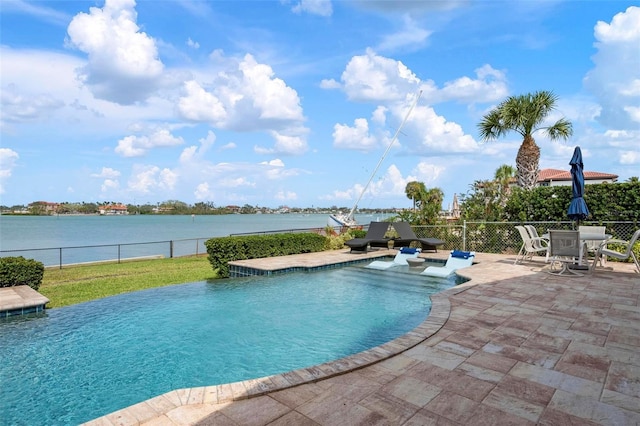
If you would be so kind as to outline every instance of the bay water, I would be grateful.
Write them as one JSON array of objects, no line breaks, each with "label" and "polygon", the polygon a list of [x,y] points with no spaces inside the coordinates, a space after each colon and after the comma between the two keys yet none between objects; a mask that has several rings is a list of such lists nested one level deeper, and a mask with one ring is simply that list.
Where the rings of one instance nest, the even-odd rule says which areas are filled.
[{"label": "bay water", "polygon": [[[144,215],[109,216],[87,215],[29,216],[0,215],[0,256],[22,256],[42,261],[46,266],[147,256],[162,256],[166,257],[205,253],[204,243],[207,239],[235,234],[280,231],[324,229],[327,224],[328,214],[232,214],[228,215]],[[357,222],[364,224],[386,218],[370,215],[356,215]]]}]

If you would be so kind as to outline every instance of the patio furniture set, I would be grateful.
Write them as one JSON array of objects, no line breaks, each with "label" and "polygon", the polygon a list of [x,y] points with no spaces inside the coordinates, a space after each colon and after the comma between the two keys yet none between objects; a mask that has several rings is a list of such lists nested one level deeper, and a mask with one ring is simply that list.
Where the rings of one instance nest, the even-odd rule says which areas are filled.
[{"label": "patio furniture set", "polygon": [[[545,255],[545,263],[550,263],[549,273],[557,275],[569,274],[578,276],[582,274],[576,270],[588,270],[593,274],[597,265],[604,266],[607,257],[623,260],[632,259],[635,264],[638,273],[640,273],[640,264],[637,257],[633,251],[634,244],[640,239],[640,229],[636,231],[628,241],[617,239],[613,239],[611,234],[606,233],[606,226],[579,226],[577,230],[552,230],[540,236],[532,225],[516,226],[523,243],[514,263],[519,263],[525,260],[532,260],[534,255]],[[622,245],[622,251],[614,250],[608,246],[612,244]],[[590,254],[594,258],[590,267],[589,258]]]}]

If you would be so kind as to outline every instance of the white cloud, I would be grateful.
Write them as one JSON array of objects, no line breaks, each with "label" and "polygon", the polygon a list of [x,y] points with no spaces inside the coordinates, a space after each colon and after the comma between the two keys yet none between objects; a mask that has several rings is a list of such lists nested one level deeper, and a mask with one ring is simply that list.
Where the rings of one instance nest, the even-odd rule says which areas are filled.
[{"label": "white cloud", "polygon": [[260,148],[264,152],[272,152],[298,154],[307,150],[306,136],[309,131],[302,125],[304,118],[297,92],[286,84],[282,79],[275,77],[272,67],[257,62],[249,53],[240,60],[231,59],[225,60],[219,52],[217,60],[225,65],[225,70],[202,76],[199,81],[193,80],[185,83],[183,96],[178,100],[178,112],[186,119],[197,122],[205,122],[221,129],[239,131],[259,131],[268,132],[275,140],[274,149]]},{"label": "white cloud", "polygon": [[367,120],[363,118],[354,119],[354,126],[352,127],[341,124],[335,124],[333,135],[333,146],[337,148],[346,149],[353,149],[367,151],[374,149],[378,146],[377,139],[369,133],[369,128]]},{"label": "white cloud", "polygon": [[114,179],[120,176],[121,175],[120,171],[107,167],[103,167],[100,173],[96,173],[89,175],[92,177],[110,179]]},{"label": "white cloud", "polygon": [[413,50],[424,46],[432,32],[418,27],[415,21],[409,15],[405,15],[403,21],[404,27],[401,31],[385,36],[382,42],[378,45],[377,50],[384,51],[393,51],[402,48],[409,48]]},{"label": "white cloud", "polygon": [[1,117],[3,127],[8,123],[18,123],[35,121],[41,118],[64,106],[64,102],[48,93],[40,93],[29,95],[23,92],[20,92],[14,84],[10,84],[3,88],[0,98],[2,113]]},{"label": "white cloud", "polygon": [[416,181],[424,182],[426,187],[428,188],[437,181],[446,169],[442,164],[434,164],[423,161],[418,163],[413,171],[415,173],[415,177],[408,177],[407,182],[415,180]]},{"label": "white cloud", "polygon": [[123,104],[129,104],[146,99],[158,86],[164,67],[159,59],[155,41],[138,27],[134,0],[106,0],[103,8],[91,7],[89,13],[80,13],[73,18],[67,30],[69,36],[68,44],[88,54],[88,64],[80,70],[80,78],[89,87],[96,97]]},{"label": "white cloud", "polygon": [[343,86],[342,85],[334,79],[322,79],[320,83],[320,87],[324,89],[339,89]]},{"label": "white cloud", "polygon": [[614,16],[610,23],[600,21],[595,25],[594,32],[596,53],[592,58],[595,67],[584,77],[584,84],[596,97],[602,106],[602,110],[599,120],[607,127],[619,129],[637,129],[640,122],[640,115],[637,111],[637,107],[640,102],[640,92],[637,88],[640,80],[640,67],[638,67],[638,47],[640,43],[640,7],[633,6]]},{"label": "white cloud", "polygon": [[278,159],[276,159],[266,162],[262,162],[259,164],[263,165],[266,165],[276,167],[284,167],[284,163],[282,160]]},{"label": "white cloud", "polygon": [[304,12],[325,17],[331,16],[333,11],[332,6],[331,0],[301,0],[296,4],[291,9],[294,13],[299,14]]},{"label": "white cloud", "polygon": [[296,193],[291,191],[278,191],[274,196],[275,199],[282,201],[288,201],[295,200],[298,198]]},{"label": "white cloud", "polygon": [[117,146],[114,151],[124,157],[135,157],[144,155],[149,150],[158,147],[167,147],[180,145],[184,143],[184,140],[180,137],[175,137],[167,129],[160,129],[148,136],[127,136],[119,141]]},{"label": "white cloud", "polygon": [[22,0],[14,0],[12,1],[4,1],[2,4],[2,13],[21,13],[36,17],[41,20],[56,25],[66,25],[70,18],[67,14],[45,6],[42,4],[33,3]]},{"label": "white cloud", "polygon": [[210,189],[208,182],[204,182],[197,185],[195,192],[194,190],[194,195],[197,200],[210,200],[214,198],[214,194],[213,193]]},{"label": "white cloud", "polygon": [[[409,178],[403,177],[401,172],[395,164],[391,164],[387,169],[384,174],[370,183],[369,186],[362,196],[362,200],[374,198],[379,201],[385,198],[391,198],[403,195]],[[340,190],[333,191],[331,194],[320,197],[321,200],[344,201],[348,200],[354,203],[364,190],[364,185],[357,183],[350,188],[344,191]]]},{"label": "white cloud", "polygon": [[478,143],[469,135],[465,133],[461,126],[454,122],[447,121],[445,117],[437,115],[432,107],[420,106],[416,106],[408,120],[407,129],[407,133],[411,128],[415,131],[415,136],[407,138],[408,144],[411,144],[411,150],[416,153],[426,155],[432,155],[434,151],[448,153],[472,152],[478,149]]},{"label": "white cloud", "polygon": [[0,194],[5,193],[4,182],[7,179],[11,176],[14,168],[19,157],[18,153],[8,148],[0,148]]},{"label": "white cloud", "polygon": [[103,196],[110,191],[119,189],[119,182],[118,180],[110,179],[105,179],[102,185],[101,186],[101,191]]},{"label": "white cloud", "polygon": [[189,120],[201,122],[208,122],[215,126],[224,127],[227,117],[227,113],[225,107],[220,100],[214,94],[207,92],[197,81],[187,81],[184,85],[185,96],[181,97],[178,104],[178,108],[183,117]]},{"label": "white cloud", "polygon": [[505,73],[486,64],[475,70],[476,78],[464,76],[448,82],[440,89],[430,80],[422,81],[409,69],[401,62],[378,55],[373,50],[368,49],[366,55],[352,57],[342,74],[343,88],[349,99],[357,101],[391,103],[389,102],[404,102],[408,95],[412,95],[420,89],[423,93],[421,102],[426,102],[432,105],[438,103],[452,100],[469,103],[480,103],[491,102],[502,99],[508,95],[507,79]]},{"label": "white cloud", "polygon": [[383,106],[378,106],[374,111],[372,115],[372,119],[371,120],[375,123],[380,126],[384,126],[386,122],[386,115],[389,109]]},{"label": "white cloud", "polygon": [[159,167],[150,165],[137,165],[135,166],[128,182],[128,187],[131,192],[142,194],[148,194],[158,190],[163,190],[170,191],[174,189],[179,174],[167,168],[161,169]]},{"label": "white cloud", "polygon": [[233,149],[237,147],[236,143],[230,142],[224,145],[219,148],[221,151]]},{"label": "white cloud", "polygon": [[621,164],[640,164],[640,151],[623,151],[621,152],[620,153],[620,158],[619,160]]},{"label": "white cloud", "polygon": [[189,37],[186,43],[187,45],[188,46],[194,49],[199,49],[200,46],[199,43],[194,41],[190,38]]},{"label": "white cloud", "polygon": [[215,142],[216,138],[215,134],[211,131],[208,131],[207,136],[199,140],[200,144],[200,147],[196,146],[191,146],[184,149],[180,156],[179,160],[181,164],[190,165],[195,161],[199,161],[203,158],[205,154]]},{"label": "white cloud", "polygon": [[402,62],[380,56],[371,49],[367,49],[366,55],[352,57],[341,76],[345,92],[350,100],[373,102],[384,102],[404,100],[407,93],[413,93],[417,91],[420,80]]},{"label": "white cloud", "polygon": [[255,187],[256,185],[255,183],[244,177],[236,177],[234,178],[223,178],[218,182],[219,186],[224,187],[232,188],[243,187]]},{"label": "white cloud", "polygon": [[[445,83],[444,87],[436,94],[440,101],[454,100],[469,103],[486,103],[501,100],[507,96],[509,92],[506,79],[504,72],[494,69],[490,65],[486,64],[475,70],[477,79],[473,79],[466,76]],[[428,100],[433,104],[436,99],[432,98]]]}]

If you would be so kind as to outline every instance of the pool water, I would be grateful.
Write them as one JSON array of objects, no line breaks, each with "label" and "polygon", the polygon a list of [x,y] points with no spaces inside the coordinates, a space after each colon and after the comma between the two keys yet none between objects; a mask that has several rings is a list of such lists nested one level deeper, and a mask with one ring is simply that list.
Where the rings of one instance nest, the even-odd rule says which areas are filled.
[{"label": "pool water", "polygon": [[3,424],[78,424],[175,389],[222,384],[280,373],[344,357],[390,341],[414,328],[427,318],[430,308],[429,295],[454,286],[456,279],[440,280],[409,273],[408,268],[391,271],[371,271],[361,267],[348,267],[329,271],[201,282],[146,290],[0,321],[0,418]]}]

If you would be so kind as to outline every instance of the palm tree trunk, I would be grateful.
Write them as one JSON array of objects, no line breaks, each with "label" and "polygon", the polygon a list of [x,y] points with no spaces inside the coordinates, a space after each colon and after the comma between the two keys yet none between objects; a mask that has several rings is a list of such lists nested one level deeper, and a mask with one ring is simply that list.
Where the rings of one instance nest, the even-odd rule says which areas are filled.
[{"label": "palm tree trunk", "polygon": [[531,190],[536,187],[537,183],[539,169],[540,149],[531,135],[526,135],[518,151],[516,159],[517,176],[518,186],[527,190]]}]

